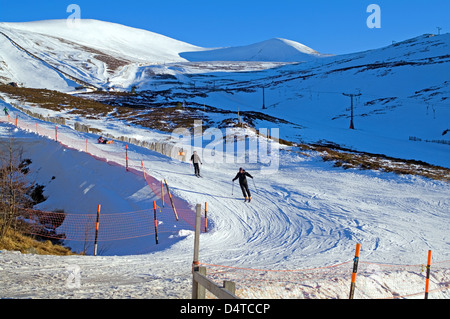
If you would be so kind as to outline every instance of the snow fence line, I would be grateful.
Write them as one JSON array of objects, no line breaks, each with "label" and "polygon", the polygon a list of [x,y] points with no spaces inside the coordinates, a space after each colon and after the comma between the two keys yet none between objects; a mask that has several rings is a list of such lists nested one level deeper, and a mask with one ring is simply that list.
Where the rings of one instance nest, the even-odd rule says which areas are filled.
[{"label": "snow fence line", "polygon": [[[439,262],[431,268],[430,257],[427,264],[411,265],[390,265],[358,261],[360,257],[356,254],[351,268],[351,261],[336,265],[310,269],[294,270],[279,270],[253,269],[219,265],[198,262],[196,265],[209,268],[208,275],[211,281],[234,282],[236,296],[243,298],[301,298],[305,299],[332,298],[344,299],[348,298],[365,299],[402,299],[435,296],[439,298],[449,298],[450,282],[439,281],[439,278],[448,278],[450,271],[450,261]],[[150,188],[160,200],[160,206],[155,203],[153,209],[134,212],[112,214],[100,213],[100,205],[97,213],[81,214],[71,214],[28,210],[19,217],[30,226],[30,233],[38,236],[62,240],[77,240],[91,243],[96,242],[115,241],[143,236],[155,235],[155,244],[158,244],[157,233],[174,232],[180,231],[169,227],[175,223],[184,223],[184,228],[194,230],[196,217],[192,209],[176,209],[170,195],[170,190],[166,182],[168,192],[164,193],[163,181],[157,181],[149,177],[141,160],[142,172],[128,166],[128,155],[125,150],[123,156],[127,170],[143,176]],[[57,124],[54,130],[19,119],[17,114],[16,118],[0,117],[0,121],[55,140],[65,147],[84,151],[95,158],[112,164],[121,165],[107,160],[109,153],[86,141],[79,141],[62,134],[58,135]],[[202,222],[207,232],[207,208],[206,202]],[[96,156],[88,151],[94,147]],[[171,201],[172,207],[164,207]],[[425,291],[420,287],[425,285]],[[210,299],[211,294],[205,294]],[[348,291],[350,286],[350,296]]]},{"label": "snow fence line", "polygon": [[[354,260],[335,265],[317,268],[294,270],[276,270],[244,268],[211,264],[199,262],[196,267],[203,268],[203,275],[220,286],[221,283],[230,282],[234,284],[234,294],[243,299],[450,299],[450,282],[444,280],[449,277],[450,271],[450,261],[441,262],[430,265],[430,259],[427,263],[415,265],[396,265],[359,261],[357,275],[353,272],[355,264]],[[213,298],[211,293],[206,292],[206,298]]]},{"label": "snow fence line", "polygon": [[[143,147],[169,157],[183,162],[187,162],[187,155],[183,148],[177,146],[171,143],[142,141],[138,139],[125,136],[115,136],[109,133],[103,133],[102,131],[101,135],[110,139],[113,139],[138,146]],[[15,103],[7,103],[31,117],[42,121],[52,123],[58,125],[67,125],[64,117],[55,117],[45,116],[39,113],[33,112],[27,109],[26,109]],[[99,133],[99,129],[92,128],[88,125],[82,124],[75,121],[73,129],[79,132],[93,134]],[[18,126],[18,112],[14,115],[8,116],[8,122]],[[36,132],[38,132],[38,125],[36,122],[36,128],[30,128]]]},{"label": "snow fence line", "polygon": [[[123,166],[126,171],[144,178],[150,190],[157,199],[148,210],[116,213],[110,212],[82,212],[71,214],[63,212],[49,212],[34,210],[25,210],[20,217],[27,225],[25,231],[32,235],[55,240],[63,240],[79,242],[95,246],[98,242],[114,242],[155,235],[155,245],[159,244],[158,234],[166,233],[170,236],[179,236],[179,231],[193,231],[195,227],[195,211],[182,199],[172,196],[167,180],[157,180],[148,174],[142,160],[132,159],[128,156],[128,144],[123,152],[119,153],[99,148],[96,144],[90,143],[86,140],[72,138],[58,131],[57,125],[52,129],[47,128],[48,125],[40,125],[36,122],[19,119],[18,114],[14,118],[7,116],[0,117],[0,121],[56,141],[65,148],[84,152],[96,159],[112,165]],[[201,220],[204,225],[204,232],[208,231],[207,220],[207,209],[205,204],[204,215]],[[109,158],[123,158],[122,164],[109,160]],[[102,204],[99,202],[99,211]],[[94,256],[97,251],[94,247]],[[140,170],[133,167],[141,167]]]}]

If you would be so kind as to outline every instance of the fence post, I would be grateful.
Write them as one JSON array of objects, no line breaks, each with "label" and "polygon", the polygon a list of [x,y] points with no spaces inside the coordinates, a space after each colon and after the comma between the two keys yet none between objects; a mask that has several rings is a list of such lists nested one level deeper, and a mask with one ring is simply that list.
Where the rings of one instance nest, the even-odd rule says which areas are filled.
[{"label": "fence post", "polygon": [[431,259],[432,251],[430,250],[429,249],[428,254],[427,268],[426,277],[425,295],[425,299],[428,299],[429,289],[429,284],[431,263]]},{"label": "fence post", "polygon": [[145,180],[148,180],[146,179],[145,166],[144,168],[143,160],[141,160],[141,164],[144,177]]},{"label": "fence post", "polygon": [[161,191],[162,207],[164,208],[165,203],[164,200],[164,193],[163,182],[161,179]]},{"label": "fence post", "polygon": [[196,208],[196,212],[195,229],[194,248],[194,255],[193,262],[194,266],[198,265],[199,263],[199,251],[200,239],[201,219],[201,205],[197,203]]},{"label": "fence post", "polygon": [[[193,270],[193,272],[197,271],[206,276],[206,267],[199,267],[199,252],[200,240],[201,218],[201,205],[197,203],[196,208],[195,233],[194,242]],[[198,284],[198,283],[193,277],[193,282],[192,299],[205,299],[205,288]]]},{"label": "fence post", "polygon": [[207,202],[205,202],[205,226],[204,224],[205,228],[205,234],[207,231]]},{"label": "fence post", "polygon": [[354,262],[352,277],[351,282],[350,294],[349,299],[353,299],[354,297],[354,293],[356,281],[357,271],[359,259],[361,244],[358,243],[356,246]]},{"label": "fence post", "polygon": [[155,238],[156,244],[160,243],[158,242],[158,238],[157,221],[157,216],[156,203],[157,202],[153,201],[154,215],[154,220],[155,234]]},{"label": "fence post", "polygon": [[172,207],[177,221],[179,221],[178,215],[174,204],[173,199],[171,195],[169,187],[165,178],[164,181],[166,185],[167,190],[171,204]]},{"label": "fence post", "polygon": [[[193,280],[193,286],[192,295],[192,299],[205,299],[206,297],[206,288],[198,283],[196,280]],[[206,267],[201,267],[195,266],[193,270],[194,271],[199,273],[205,276],[207,272]]]},{"label": "fence post", "polygon": [[98,255],[97,254],[97,243],[98,239],[99,225],[99,221],[101,205],[98,205],[97,213],[96,228],[95,234],[94,249],[94,256]]},{"label": "fence post", "polygon": [[231,293],[235,295],[236,293],[236,286],[235,282],[229,281],[224,281],[223,284],[224,289],[225,289]]},{"label": "fence post", "polygon": [[128,164],[128,146],[126,143],[126,171],[128,172],[129,171]]}]

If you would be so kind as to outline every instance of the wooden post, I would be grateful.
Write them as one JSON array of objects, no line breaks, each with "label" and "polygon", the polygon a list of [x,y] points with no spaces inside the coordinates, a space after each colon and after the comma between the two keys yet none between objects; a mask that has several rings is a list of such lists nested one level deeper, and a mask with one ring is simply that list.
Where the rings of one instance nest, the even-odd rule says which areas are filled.
[{"label": "wooden post", "polygon": [[200,240],[201,220],[201,205],[197,203],[196,208],[196,212],[195,229],[194,248],[194,252],[193,263],[196,267],[199,263],[199,250]]},{"label": "wooden post", "polygon": [[357,271],[359,259],[361,244],[357,243],[356,247],[353,270],[351,282],[351,286],[349,299],[353,299],[354,297],[354,293],[356,281]]},{"label": "wooden post", "polygon": [[235,282],[229,281],[224,281],[223,284],[224,289],[225,289],[234,295],[235,295],[236,291],[236,286]]},{"label": "wooden post", "polygon": [[157,221],[157,216],[156,203],[157,202],[153,201],[154,214],[154,218],[155,234],[155,238],[156,244],[160,243],[158,242],[158,238]]},{"label": "wooden post", "polygon": [[165,178],[164,181],[166,185],[167,190],[171,204],[172,207],[177,221],[179,221],[178,215],[176,209],[174,205],[173,199],[171,195],[169,187]]},{"label": "wooden post", "polygon": [[126,145],[126,171],[128,172],[129,171],[128,164],[128,145]]},{"label": "wooden post", "polygon": [[98,255],[97,254],[97,243],[98,239],[99,225],[99,219],[100,215],[101,205],[98,205],[97,213],[96,228],[95,234],[94,249],[94,256]]},{"label": "wooden post", "polygon": [[[197,203],[196,208],[195,233],[194,242],[193,268],[193,272],[197,271],[201,273],[202,275],[206,275],[206,267],[199,267],[199,254],[200,240],[201,218],[201,205]],[[198,284],[198,283],[193,277],[193,284],[192,299],[205,299],[205,290],[203,286]]]},{"label": "wooden post", "polygon": [[205,234],[207,231],[207,202],[205,202],[205,226],[204,224],[205,228]]},{"label": "wooden post", "polygon": [[428,299],[429,289],[430,269],[431,271],[431,260],[432,252],[433,251],[429,250],[428,255],[427,267],[426,278],[425,295],[425,299]]},{"label": "wooden post", "polygon": [[[206,297],[206,290],[204,286],[200,284],[194,278],[193,280],[193,286],[192,295],[192,299],[205,299]],[[195,266],[194,268],[194,272],[197,272],[203,275],[204,276],[206,276],[206,267],[201,267]]]}]

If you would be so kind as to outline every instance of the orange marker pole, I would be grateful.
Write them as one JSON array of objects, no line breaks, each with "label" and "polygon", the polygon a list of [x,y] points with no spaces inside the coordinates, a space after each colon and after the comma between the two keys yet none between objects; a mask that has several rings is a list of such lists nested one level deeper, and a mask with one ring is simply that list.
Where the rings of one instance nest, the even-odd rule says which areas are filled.
[{"label": "orange marker pole", "polygon": [[17,128],[18,122],[18,113],[16,113],[15,125]]},{"label": "orange marker pole", "polygon": [[431,271],[431,260],[432,252],[430,249],[428,253],[427,269],[426,278],[425,295],[425,299],[428,299],[429,289],[430,269]]},{"label": "orange marker pole", "polygon": [[359,258],[361,246],[362,245],[358,243],[356,246],[356,247],[353,270],[351,282],[351,286],[349,299],[353,299],[354,297],[354,292],[356,284],[357,269],[358,267]]},{"label": "orange marker pole", "polygon": [[146,180],[145,168],[143,162],[143,160],[141,160],[142,169],[143,171],[144,179]]},{"label": "orange marker pole", "polygon": [[127,173],[129,171],[128,166],[128,145],[126,145],[126,167]]},{"label": "orange marker pole", "polygon": [[170,201],[171,201],[171,205],[172,207],[177,221],[179,221],[178,215],[175,207],[174,204],[170,191],[169,187],[167,183],[166,179],[164,179],[166,186]]},{"label": "orange marker pole", "polygon": [[164,199],[164,193],[163,182],[161,179],[161,196],[162,202],[162,206],[163,208],[165,204]]},{"label": "orange marker pole", "polygon": [[55,137],[56,141],[58,141],[57,128],[56,124],[55,126]]},{"label": "orange marker pole", "polygon": [[86,153],[88,153],[88,139],[86,139]]},{"label": "orange marker pole", "polygon": [[205,234],[207,231],[207,202],[205,202]]},{"label": "orange marker pole", "polygon": [[98,205],[97,215],[96,226],[95,238],[94,245],[94,256],[98,255],[97,254],[97,244],[99,228],[99,223],[100,213],[101,205]]},{"label": "orange marker pole", "polygon": [[38,124],[36,122],[36,132],[38,135]]},{"label": "orange marker pole", "polygon": [[155,239],[157,245],[159,243],[158,238],[157,222],[157,218],[156,203],[157,202],[153,201],[154,214],[154,218],[155,234]]}]

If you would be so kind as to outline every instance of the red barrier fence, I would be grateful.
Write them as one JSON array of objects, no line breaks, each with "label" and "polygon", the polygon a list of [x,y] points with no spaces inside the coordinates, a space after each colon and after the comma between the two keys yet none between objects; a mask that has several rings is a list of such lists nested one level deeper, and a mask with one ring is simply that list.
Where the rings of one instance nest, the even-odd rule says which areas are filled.
[{"label": "red barrier fence", "polygon": [[[129,158],[128,145],[124,145],[122,152],[116,148],[105,148],[94,141],[90,143],[83,134],[74,131],[70,134],[63,134],[64,130],[58,130],[58,126],[35,120],[27,116],[20,116],[16,113],[13,120],[10,116],[0,116],[0,122],[6,122],[33,133],[55,140],[64,147],[84,152],[101,161],[107,162],[111,165],[120,165],[129,172],[144,177],[150,189],[159,200],[155,204],[156,209],[132,212],[116,213],[102,212],[98,214],[85,212],[71,214],[54,212],[46,212],[34,210],[29,210],[21,217],[31,225],[30,234],[47,238],[92,243],[96,242],[115,241],[149,236],[164,233],[177,233],[181,230],[195,230],[195,211],[184,201],[171,195],[167,180],[164,180],[167,192],[163,189],[163,181],[157,180],[148,174],[143,161],[138,166]],[[171,207],[164,208],[164,204],[170,201]],[[141,166],[141,171],[133,168]]]},{"label": "red barrier fence", "polygon": [[[359,261],[358,279],[352,277],[353,260],[336,265],[309,269],[289,270],[273,270],[244,268],[202,263],[198,264],[207,268],[207,276],[219,285],[225,281],[233,281],[236,285],[236,295],[243,299],[349,299],[348,290],[352,286],[354,299],[422,299],[430,297],[430,299],[450,299],[450,293],[450,261],[434,263],[431,269],[432,276],[427,280],[426,275],[428,267],[424,264],[412,265],[392,265]],[[424,290],[426,281],[428,293]]]}]

